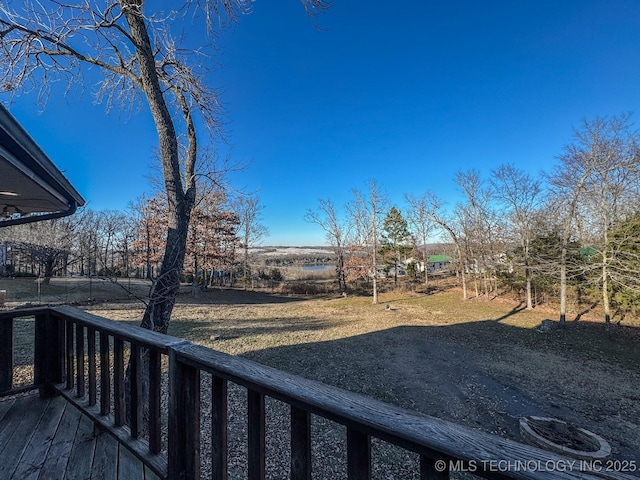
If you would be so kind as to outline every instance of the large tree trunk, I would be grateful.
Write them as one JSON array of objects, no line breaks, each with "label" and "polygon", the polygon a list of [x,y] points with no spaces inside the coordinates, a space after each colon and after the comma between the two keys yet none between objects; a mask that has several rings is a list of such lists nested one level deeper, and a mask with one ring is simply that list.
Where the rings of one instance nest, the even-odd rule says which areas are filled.
[{"label": "large tree trunk", "polygon": [[567,285],[567,248],[564,244],[561,251],[560,268],[560,316],[559,320],[561,329],[566,326],[566,307]]},{"label": "large tree trunk", "polygon": [[346,281],[344,267],[344,256],[341,250],[337,257],[336,268],[336,272],[339,290],[341,293],[346,292]]},{"label": "large tree trunk", "polygon": [[195,191],[184,194],[180,170],[177,137],[171,114],[166,103],[156,72],[156,67],[148,31],[141,10],[142,2],[135,0],[123,0],[122,4],[125,17],[129,25],[132,38],[136,46],[136,52],[140,70],[141,87],[147,97],[158,135],[166,191],[168,199],[168,228],[165,252],[158,278],[153,287],[149,304],[145,312],[141,326],[166,333],[178,290],[184,261],[189,220]]},{"label": "large tree trunk", "polygon": [[602,284],[603,306],[605,318],[605,324],[607,328],[609,327],[611,322],[610,307],[609,282],[609,278],[608,261],[609,263],[607,246],[608,244],[608,232],[605,227],[604,238],[604,244],[602,258]]},{"label": "large tree trunk", "polygon": [[[131,37],[136,47],[136,55],[139,66],[140,85],[147,99],[155,124],[158,136],[160,153],[168,202],[168,227],[165,251],[159,274],[152,288],[149,301],[140,326],[158,332],[167,333],[171,316],[180,285],[185,256],[189,221],[195,195],[195,184],[184,192],[181,174],[176,130],[157,75],[156,66],[149,35],[141,10],[143,1],[135,0],[121,0],[122,9],[130,30]],[[148,365],[148,352],[142,352],[142,395],[139,400],[144,406],[144,420],[148,419],[148,394],[149,390]],[[130,364],[127,369],[125,393],[128,397],[130,392]],[[130,398],[126,398],[128,417],[131,408]],[[186,180],[192,182],[192,177]],[[143,421],[144,426],[149,422]]]},{"label": "large tree trunk", "polygon": [[168,229],[167,244],[159,275],[152,288],[149,303],[144,314],[141,326],[162,333],[167,333],[170,319],[176,298],[179,294],[180,282],[185,257],[186,233],[188,226],[188,217],[180,219],[179,228]]},{"label": "large tree trunk", "polygon": [[[429,260],[429,256],[425,248],[425,252],[423,253],[423,257],[424,265],[423,263],[424,269],[424,280],[425,290],[429,289],[428,288],[429,278],[428,272]],[[423,242],[426,244],[426,241]]]},{"label": "large tree trunk", "polygon": [[525,252],[525,279],[526,301],[526,310],[533,310],[532,290],[531,269],[529,265],[528,254],[529,253]]}]

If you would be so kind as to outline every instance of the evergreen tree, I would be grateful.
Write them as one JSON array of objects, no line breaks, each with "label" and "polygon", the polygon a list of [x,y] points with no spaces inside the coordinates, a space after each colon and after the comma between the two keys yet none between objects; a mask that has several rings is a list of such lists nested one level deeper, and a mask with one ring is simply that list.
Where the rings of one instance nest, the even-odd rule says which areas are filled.
[{"label": "evergreen tree", "polygon": [[412,248],[409,243],[411,236],[409,231],[407,222],[404,218],[400,210],[392,206],[383,221],[382,247],[381,252],[385,259],[386,264],[390,258],[394,271],[394,281],[397,287],[398,281],[398,264],[402,259]]}]

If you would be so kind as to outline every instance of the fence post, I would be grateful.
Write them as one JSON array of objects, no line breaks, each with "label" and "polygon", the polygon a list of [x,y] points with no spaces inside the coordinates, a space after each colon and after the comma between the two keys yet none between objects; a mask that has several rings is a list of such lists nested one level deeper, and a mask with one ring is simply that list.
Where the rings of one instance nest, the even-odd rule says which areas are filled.
[{"label": "fence post", "polygon": [[179,352],[172,346],[169,351],[169,412],[168,435],[168,480],[194,480],[200,477],[200,371],[196,368],[182,363],[179,359]]},{"label": "fence post", "polygon": [[61,333],[59,326],[60,320],[58,317],[51,315],[49,311],[45,311],[35,315],[35,341],[34,364],[34,383],[39,386],[40,398],[48,398],[57,395],[53,385],[62,382],[63,373],[62,368],[63,355]]}]

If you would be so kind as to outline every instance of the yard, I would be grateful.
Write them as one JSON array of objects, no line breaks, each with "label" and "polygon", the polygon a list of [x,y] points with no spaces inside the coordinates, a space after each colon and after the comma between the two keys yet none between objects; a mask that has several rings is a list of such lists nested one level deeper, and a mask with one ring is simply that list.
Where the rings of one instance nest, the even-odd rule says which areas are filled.
[{"label": "yard", "polygon": [[[599,434],[610,442],[615,459],[640,463],[640,365],[637,354],[640,341],[640,324],[629,319],[606,332],[600,320],[582,317],[564,330],[554,329],[544,334],[536,330],[543,319],[555,318],[555,312],[540,310],[528,311],[504,299],[462,301],[460,292],[455,290],[429,295],[409,293],[383,294],[379,305],[372,305],[369,297],[297,297],[238,290],[212,290],[203,292],[196,301],[186,294],[179,297],[169,333],[210,347],[411,409],[520,441],[518,418],[528,415],[553,416]],[[315,427],[326,433],[314,437],[315,447],[324,453],[314,461],[320,468],[319,478],[332,478],[339,467],[325,459],[343,455],[341,435],[319,421]],[[94,303],[82,307],[93,313],[113,319],[139,322],[143,307],[133,299]],[[241,448],[230,443],[230,473],[240,473]],[[270,468],[277,472],[279,451],[287,442],[273,439],[268,447],[275,462]],[[277,405],[272,407],[269,421],[277,431],[280,422]],[[20,304],[8,295],[9,306]]]}]

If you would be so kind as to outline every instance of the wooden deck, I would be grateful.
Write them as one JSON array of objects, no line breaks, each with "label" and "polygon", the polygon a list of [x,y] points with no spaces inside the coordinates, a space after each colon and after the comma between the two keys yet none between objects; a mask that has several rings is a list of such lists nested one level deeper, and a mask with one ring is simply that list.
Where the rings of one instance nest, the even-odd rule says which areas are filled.
[{"label": "wooden deck", "polygon": [[[625,474],[564,469],[515,468],[511,470],[494,469],[493,465],[566,465],[571,459],[511,440],[401,408],[166,335],[92,315],[68,306],[0,311],[0,395],[7,397],[0,401],[0,479],[143,479],[198,480],[201,475],[201,460],[206,458],[214,480],[227,480],[229,471],[228,428],[228,383],[246,388],[246,455],[243,461],[250,479],[265,479],[268,435],[265,397],[290,405],[290,470],[292,480],[307,480],[313,477],[313,418],[322,417],[346,429],[346,477],[350,480],[370,480],[373,472],[372,439],[379,439],[420,457],[412,467],[421,480],[443,480],[457,477],[457,472],[472,465],[476,475],[491,479],[536,480],[639,479]],[[35,327],[32,341],[33,383],[14,385],[14,319],[33,318]],[[42,402],[37,394],[16,396],[28,389],[61,395]],[[129,394],[130,427],[126,427],[126,388]],[[209,406],[202,402],[204,385],[211,400]],[[146,374],[148,399],[142,394]],[[102,434],[94,434],[94,424],[100,425]],[[131,381],[125,383],[126,370]]]},{"label": "wooden deck", "polygon": [[110,435],[105,432],[94,433],[94,423],[74,406],[60,397],[41,401],[36,392],[25,396],[0,399],[0,478],[4,480],[14,479],[18,480],[101,479],[133,479],[158,480],[157,476],[144,467],[142,463]]}]

